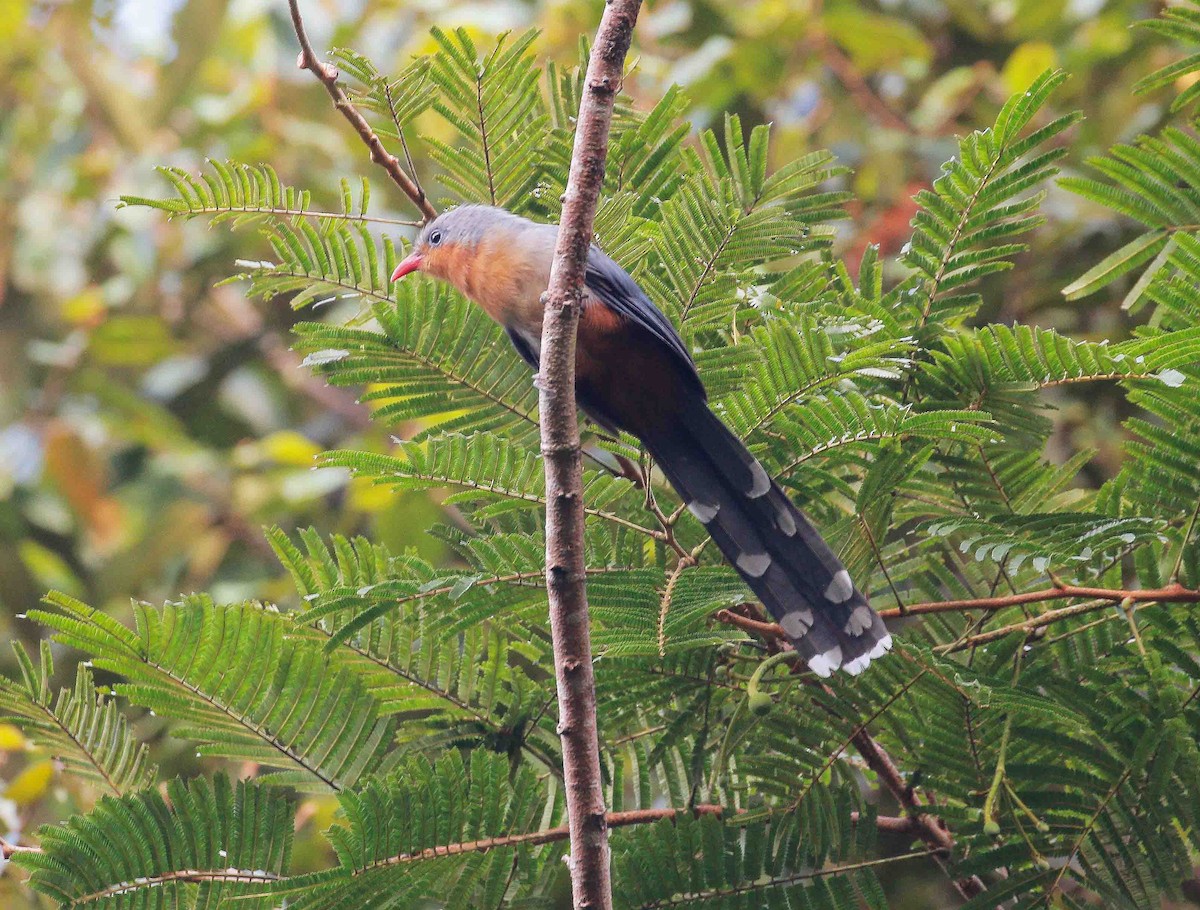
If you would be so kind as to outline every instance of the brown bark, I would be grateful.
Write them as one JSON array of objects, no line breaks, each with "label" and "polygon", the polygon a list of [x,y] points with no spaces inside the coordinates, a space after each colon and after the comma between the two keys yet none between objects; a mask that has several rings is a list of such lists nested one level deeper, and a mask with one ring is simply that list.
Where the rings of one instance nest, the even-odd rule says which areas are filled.
[{"label": "brown bark", "polygon": [[579,910],[609,910],[612,905],[607,823],[602,786],[585,574],[581,457],[574,388],[576,339],[586,261],[592,238],[595,211],[603,182],[613,107],[641,0],[608,0],[588,63],[559,233],[545,303],[539,379],[541,436],[546,482],[546,574],[558,696],[571,856],[570,861],[574,906]]},{"label": "brown bark", "polygon": [[[967,641],[967,645],[984,643],[1014,631],[1037,628],[1059,618],[1064,618],[1126,601],[1133,603],[1200,603],[1200,591],[1187,588],[1176,582],[1165,587],[1154,589],[1112,589],[1085,587],[1065,584],[1046,589],[993,597],[959,600],[926,602],[878,611],[882,617],[890,619],[933,613],[964,612],[976,610],[995,611],[1018,605],[1068,599],[1087,598],[1098,602],[1049,612],[1014,626],[995,630]],[[778,624],[746,617],[728,609],[723,609],[714,614],[717,620],[769,638],[786,638],[785,634]]]}]

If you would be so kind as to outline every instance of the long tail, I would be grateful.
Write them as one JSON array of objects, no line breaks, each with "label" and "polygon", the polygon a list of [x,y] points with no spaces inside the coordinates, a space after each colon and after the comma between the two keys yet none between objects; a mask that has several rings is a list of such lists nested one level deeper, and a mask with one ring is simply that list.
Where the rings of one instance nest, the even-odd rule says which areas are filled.
[{"label": "long tail", "polygon": [[883,621],[854,584],[846,569],[800,510],[796,508],[744,445],[702,401],[695,401],[671,426],[663,427],[642,439],[694,516],[703,523],[720,550],[787,633],[794,647],[817,675],[825,677],[840,667],[854,676],[891,648],[891,637]]}]

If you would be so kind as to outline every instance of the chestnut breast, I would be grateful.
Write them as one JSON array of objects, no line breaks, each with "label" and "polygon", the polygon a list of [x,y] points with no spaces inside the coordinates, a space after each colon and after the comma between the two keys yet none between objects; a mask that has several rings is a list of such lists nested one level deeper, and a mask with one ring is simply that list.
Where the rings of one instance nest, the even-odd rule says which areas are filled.
[{"label": "chestnut breast", "polygon": [[579,325],[576,358],[576,388],[581,406],[601,423],[641,436],[675,420],[680,406],[692,393],[686,376],[672,357],[668,356],[661,343],[640,326],[623,317],[594,297],[585,302]]},{"label": "chestnut breast", "polygon": [[488,313],[491,318],[507,328],[540,332],[542,317],[541,294],[547,289],[553,246],[537,242],[541,238],[497,232],[471,247],[449,243],[428,253],[422,269],[449,282]]}]

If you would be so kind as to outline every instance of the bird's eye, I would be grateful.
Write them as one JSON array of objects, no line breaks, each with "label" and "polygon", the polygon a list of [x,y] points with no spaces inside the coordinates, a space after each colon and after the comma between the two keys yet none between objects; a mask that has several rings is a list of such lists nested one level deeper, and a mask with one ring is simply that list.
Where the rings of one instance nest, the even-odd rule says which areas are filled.
[{"label": "bird's eye", "polygon": [[434,246],[439,245],[443,239],[443,232],[440,230],[436,230],[431,232],[427,238],[429,245]]}]

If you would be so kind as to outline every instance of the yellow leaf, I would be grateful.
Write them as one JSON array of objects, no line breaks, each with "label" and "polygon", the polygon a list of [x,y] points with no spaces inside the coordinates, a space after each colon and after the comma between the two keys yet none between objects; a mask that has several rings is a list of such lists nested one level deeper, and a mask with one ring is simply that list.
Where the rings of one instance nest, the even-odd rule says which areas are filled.
[{"label": "yellow leaf", "polygon": [[16,549],[20,560],[41,588],[61,590],[69,594],[84,595],[81,583],[67,562],[55,552],[32,540],[26,539],[19,542]]},{"label": "yellow leaf", "polygon": [[24,750],[28,743],[19,728],[11,724],[0,724],[0,751],[10,752]]},{"label": "yellow leaf", "polygon": [[123,528],[123,514],[119,503],[109,495],[109,482],[107,461],[87,444],[74,429],[61,422],[51,424],[45,435],[46,471],[70,505],[86,526],[92,537],[91,542],[103,553],[110,553],[119,545]]},{"label": "yellow leaf", "polygon": [[5,35],[7,45],[14,47],[18,45],[18,37],[24,38],[26,36],[19,34],[25,30],[28,13],[28,0],[8,0],[0,5],[0,34]]},{"label": "yellow leaf", "polygon": [[320,447],[298,432],[291,430],[285,430],[272,433],[262,439],[259,445],[267,459],[278,464],[305,467],[311,467],[315,456],[321,452]]},{"label": "yellow leaf", "polygon": [[1008,92],[1013,94],[1025,91],[1043,71],[1057,67],[1058,61],[1057,51],[1049,43],[1038,41],[1029,41],[1018,46],[1009,57],[1004,66],[1001,75]]},{"label": "yellow leaf", "polygon": [[93,326],[102,321],[106,313],[106,309],[100,288],[92,285],[69,299],[63,304],[62,315],[65,321],[76,326]]},{"label": "yellow leaf", "polygon": [[163,360],[177,349],[178,345],[164,322],[155,316],[122,314],[108,318],[91,333],[89,344],[89,354],[99,363],[106,366],[123,367],[145,367]]},{"label": "yellow leaf", "polygon": [[370,478],[362,477],[355,477],[350,480],[348,500],[348,506],[352,509],[365,512],[377,512],[387,508],[394,502],[396,495],[388,486],[373,483]]},{"label": "yellow leaf", "polygon": [[42,798],[48,789],[54,777],[54,764],[49,759],[30,764],[15,778],[10,782],[5,792],[5,798],[14,802],[19,806],[29,806]]}]

